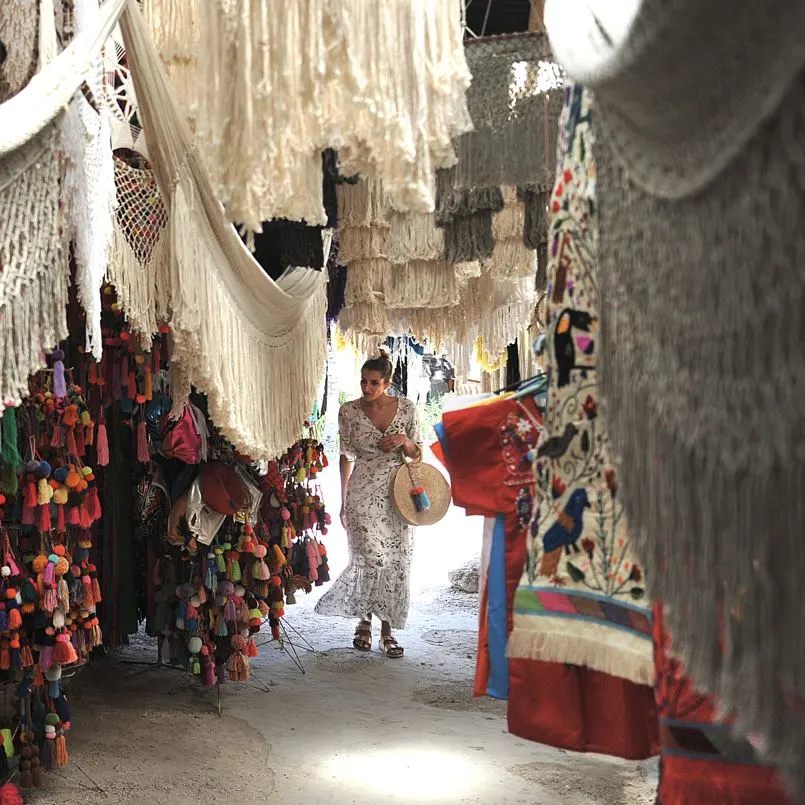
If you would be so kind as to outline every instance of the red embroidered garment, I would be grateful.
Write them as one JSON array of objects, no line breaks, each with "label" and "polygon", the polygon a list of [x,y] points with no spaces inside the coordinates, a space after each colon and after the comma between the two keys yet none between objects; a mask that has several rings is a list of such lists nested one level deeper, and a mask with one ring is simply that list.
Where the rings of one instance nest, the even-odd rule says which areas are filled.
[{"label": "red embroidered garment", "polygon": [[[508,673],[505,669],[505,643],[512,626],[513,599],[525,563],[526,535],[533,501],[534,481],[531,463],[543,420],[532,397],[520,399],[502,398],[444,414],[441,431],[446,448],[438,451],[450,473],[454,503],[466,510],[468,515],[480,515],[496,519],[495,527],[502,530],[505,576],[505,626],[505,634],[497,635],[493,624],[490,636],[490,600],[494,600],[496,577],[492,572],[483,588],[479,624],[479,640],[474,692],[475,696],[496,695],[505,698],[508,687]],[[506,678],[490,685],[493,667],[503,667]]]},{"label": "red embroidered garment", "polygon": [[774,770],[762,763],[749,741],[731,731],[729,725],[716,720],[717,709],[712,698],[697,693],[690,678],[686,677],[680,663],[668,654],[669,637],[664,627],[661,605],[654,605],[654,636],[657,704],[659,713],[662,760],[658,805],[794,805],[784,792]]}]

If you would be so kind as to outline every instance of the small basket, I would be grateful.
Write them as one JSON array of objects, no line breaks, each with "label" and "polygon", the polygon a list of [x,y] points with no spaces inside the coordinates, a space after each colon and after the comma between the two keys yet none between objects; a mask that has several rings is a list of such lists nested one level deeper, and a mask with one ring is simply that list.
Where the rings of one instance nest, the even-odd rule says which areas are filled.
[{"label": "small basket", "polygon": [[[449,483],[437,468],[422,461],[405,461],[395,473],[392,479],[390,495],[394,507],[405,522],[413,526],[424,526],[438,523],[446,514],[451,504],[451,491]],[[430,505],[422,511],[417,507],[414,496],[417,489],[423,489]]]}]

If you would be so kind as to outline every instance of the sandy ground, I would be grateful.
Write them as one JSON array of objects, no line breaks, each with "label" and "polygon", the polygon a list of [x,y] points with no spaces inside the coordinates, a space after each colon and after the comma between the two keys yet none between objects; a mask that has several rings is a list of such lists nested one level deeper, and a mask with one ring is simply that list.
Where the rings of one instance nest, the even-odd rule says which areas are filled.
[{"label": "sandy ground", "polygon": [[[475,803],[513,805],[652,805],[656,783],[656,762],[634,764],[596,756],[580,756],[520,740],[506,731],[505,703],[470,696],[475,654],[477,597],[452,591],[446,585],[446,572],[479,550],[481,524],[455,511],[438,526],[419,532],[413,577],[413,605],[408,628],[398,635],[407,657],[393,662],[375,652],[364,656],[349,649],[354,623],[319,617],[312,610],[319,593],[301,597],[288,611],[288,622],[302,633],[317,652],[298,651],[306,672],[302,674],[276,644],[265,646],[253,664],[257,682],[222,687],[222,715],[218,717],[216,696],[193,685],[183,673],[170,670],[146,670],[121,663],[121,659],[155,659],[155,645],[138,637],[126,651],[100,659],[71,684],[74,725],[70,738],[71,763],[63,776],[49,775],[45,786],[27,801],[51,805],[233,803],[305,803],[309,805],[400,803]],[[327,541],[333,571],[342,568],[347,558],[343,534],[334,526]],[[326,499],[337,500],[337,479],[331,474],[324,482]]]}]

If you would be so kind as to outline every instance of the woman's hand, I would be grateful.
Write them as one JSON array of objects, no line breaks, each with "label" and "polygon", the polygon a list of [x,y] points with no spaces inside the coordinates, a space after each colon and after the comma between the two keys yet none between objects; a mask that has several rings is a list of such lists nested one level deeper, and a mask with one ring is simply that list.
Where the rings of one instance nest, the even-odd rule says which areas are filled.
[{"label": "woman's hand", "polygon": [[403,434],[394,434],[383,437],[378,444],[379,448],[384,452],[393,452],[401,449],[405,449],[408,444],[408,438]]}]

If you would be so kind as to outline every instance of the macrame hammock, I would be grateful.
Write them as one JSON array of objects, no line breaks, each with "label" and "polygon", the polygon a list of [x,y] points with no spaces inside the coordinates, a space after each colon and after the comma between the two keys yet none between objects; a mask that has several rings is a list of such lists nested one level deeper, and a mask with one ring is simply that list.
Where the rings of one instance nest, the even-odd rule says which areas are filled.
[{"label": "macrame hammock", "polygon": [[228,225],[185,122],[172,104],[164,73],[138,7],[130,3],[120,22],[155,176],[167,211],[170,258],[167,277],[155,270],[157,286],[153,303],[139,305],[148,320],[160,297],[166,300],[172,337],[171,371],[174,402],[183,400],[193,386],[208,396],[210,416],[225,437],[253,459],[274,457],[296,439],[314,399],[326,353],[325,321],[326,287],[322,273],[292,269],[275,284],[248,253],[233,227]]},{"label": "macrame hammock", "polygon": [[[185,112],[192,120],[214,187],[231,220],[242,222],[247,229],[258,232],[262,221],[280,218],[324,226],[326,220],[321,197],[322,169],[320,155],[324,147],[338,147],[344,174],[379,175],[402,210],[432,211],[434,170],[454,163],[453,139],[471,128],[464,97],[470,78],[463,50],[462,0],[376,0],[368,4],[347,0],[291,0],[281,3],[163,0],[148,3],[149,20],[175,85],[184,87]],[[186,68],[195,54],[196,71]]]}]

